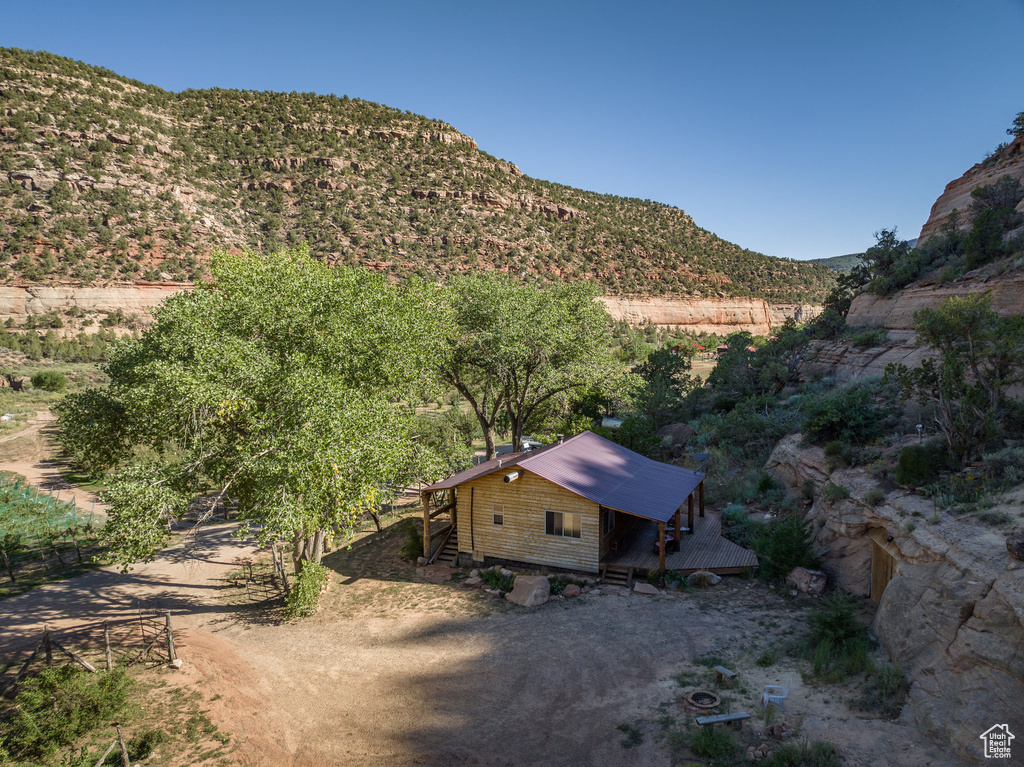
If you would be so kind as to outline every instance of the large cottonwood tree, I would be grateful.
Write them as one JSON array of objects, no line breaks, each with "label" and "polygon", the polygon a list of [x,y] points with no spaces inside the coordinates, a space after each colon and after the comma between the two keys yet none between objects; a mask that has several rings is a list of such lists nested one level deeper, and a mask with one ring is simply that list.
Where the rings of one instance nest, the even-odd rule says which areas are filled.
[{"label": "large cottonwood tree", "polygon": [[493,272],[453,278],[445,294],[455,318],[455,330],[449,338],[449,351],[439,369],[441,379],[458,390],[471,406],[484,434],[487,459],[494,457],[497,427],[500,422],[509,427],[516,448],[552,400],[571,396],[621,378],[622,364],[611,356],[610,316],[597,299],[597,288],[585,283],[563,283],[540,287],[520,283],[501,273]]},{"label": "large cottonwood tree", "polygon": [[375,502],[377,488],[413,473],[414,450],[410,406],[446,351],[446,310],[436,287],[415,280],[397,285],[367,270],[327,267],[302,250],[267,255],[216,253],[211,266],[213,281],[166,300],[141,338],[117,345],[104,368],[111,383],[65,399],[58,408],[63,445],[94,469],[111,471],[109,520],[106,529],[115,556],[122,565],[151,557],[163,542],[167,517],[181,514],[196,495],[213,488],[219,495],[236,499],[240,514],[262,540],[291,539],[297,569],[306,561],[318,561],[332,538]]}]

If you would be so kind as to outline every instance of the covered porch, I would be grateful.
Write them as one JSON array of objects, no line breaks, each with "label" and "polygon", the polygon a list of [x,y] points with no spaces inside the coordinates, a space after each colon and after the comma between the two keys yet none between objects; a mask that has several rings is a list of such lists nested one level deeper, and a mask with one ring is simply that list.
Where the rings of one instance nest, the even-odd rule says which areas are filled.
[{"label": "covered porch", "polygon": [[642,576],[651,570],[675,570],[687,574],[701,570],[721,575],[742,573],[758,565],[756,554],[722,537],[720,519],[717,513],[710,512],[693,520],[690,535],[685,531],[677,537],[670,522],[665,535],[678,540],[678,551],[669,545],[662,561],[659,552],[659,524],[651,520],[638,518],[627,534],[621,538],[614,550],[607,552],[601,559],[601,567],[630,568]]}]

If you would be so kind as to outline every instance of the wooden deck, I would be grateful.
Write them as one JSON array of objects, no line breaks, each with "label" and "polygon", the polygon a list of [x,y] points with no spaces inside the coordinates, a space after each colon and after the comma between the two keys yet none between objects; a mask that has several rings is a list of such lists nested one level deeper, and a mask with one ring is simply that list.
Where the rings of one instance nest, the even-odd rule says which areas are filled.
[{"label": "wooden deck", "polygon": [[[744,548],[722,537],[719,515],[708,511],[705,517],[695,517],[695,531],[692,535],[684,533],[680,541],[680,551],[666,554],[666,570],[679,570],[685,574],[703,569],[718,574],[738,574],[758,564],[757,558],[753,551]],[[602,559],[602,564],[634,568],[645,571],[659,568],[659,559],[655,546],[658,535],[657,524],[650,520],[636,526],[617,552],[611,553]]]}]

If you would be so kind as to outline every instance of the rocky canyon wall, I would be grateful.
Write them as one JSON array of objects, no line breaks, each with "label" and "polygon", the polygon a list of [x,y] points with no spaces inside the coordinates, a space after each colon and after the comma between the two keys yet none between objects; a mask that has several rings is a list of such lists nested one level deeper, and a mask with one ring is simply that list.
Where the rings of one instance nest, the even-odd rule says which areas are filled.
[{"label": "rocky canyon wall", "polygon": [[[1018,180],[1024,179],[1024,139],[1016,138],[1001,152],[989,160],[975,165],[959,178],[949,183],[933,205],[928,219],[922,228],[919,237],[921,243],[940,232],[951,212],[955,209],[959,211],[961,228],[970,226],[971,191],[980,186],[993,184],[1005,175]],[[1016,208],[1024,212],[1024,200]]]},{"label": "rocky canyon wall", "polygon": [[153,320],[152,310],[166,298],[183,290],[191,290],[191,285],[182,283],[154,284],[124,283],[100,287],[80,286],[32,286],[24,287],[0,286],[0,322],[10,318],[21,325],[29,315],[38,315],[53,312],[63,315],[68,310],[74,308],[88,315],[101,315],[121,310],[126,314],[135,315],[146,325]]},{"label": "rocky canyon wall", "polygon": [[614,319],[637,325],[649,322],[659,326],[681,327],[692,332],[703,332],[721,335],[744,331],[763,337],[792,317],[801,323],[819,315],[823,307],[797,304],[770,304],[762,299],[716,298],[673,299],[651,298],[632,298],[605,296],[600,299]]},{"label": "rocky canyon wall", "polygon": [[[600,298],[613,318],[638,325],[647,322],[662,326],[678,326],[694,332],[707,332],[721,335],[746,330],[756,335],[767,335],[791,317],[801,323],[821,313],[821,306],[794,304],[770,304],[760,299],[689,299],[623,298],[611,296]],[[20,326],[28,316],[56,312],[62,315],[69,309],[76,308],[87,314],[99,315],[119,310],[137,316],[145,325],[152,321],[152,309],[169,296],[192,287],[188,283],[116,283],[101,287],[49,286],[0,286],[0,323],[11,317]]]},{"label": "rocky canyon wall", "polygon": [[[1009,556],[1004,534],[975,520],[935,511],[934,502],[901,490],[890,490],[880,504],[873,506],[864,497],[880,484],[863,469],[831,470],[821,448],[800,446],[800,434],[779,441],[765,469],[793,491],[810,481],[816,498],[806,517],[812,529],[816,550],[823,559],[824,568],[838,586],[858,596],[869,597],[873,547],[882,546],[895,563],[895,573],[880,597],[873,625],[875,635],[911,683],[909,698],[901,717],[953,748],[960,758],[983,764],[980,735],[996,723],[1006,723],[1014,733],[1024,732],[1024,566]],[[826,501],[822,492],[827,481],[846,487],[850,494],[845,500]],[[1006,502],[1018,511],[1024,496],[1023,488]]]}]

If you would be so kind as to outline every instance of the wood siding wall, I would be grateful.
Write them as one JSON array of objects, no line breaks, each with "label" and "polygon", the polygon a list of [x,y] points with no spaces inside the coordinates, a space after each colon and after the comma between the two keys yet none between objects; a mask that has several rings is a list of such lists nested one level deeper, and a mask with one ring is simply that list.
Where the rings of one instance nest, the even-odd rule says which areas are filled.
[{"label": "wood siding wall", "polygon": [[[523,469],[509,469],[521,471],[521,477],[510,483],[504,483],[505,470],[462,484],[458,492],[458,540],[460,552],[471,553],[476,561],[489,557],[598,573],[601,530],[599,506]],[[581,518],[581,538],[572,538],[545,534],[545,511],[579,514]],[[504,525],[493,525],[493,506],[497,503],[503,505]],[[470,517],[471,496],[473,509]]]}]

